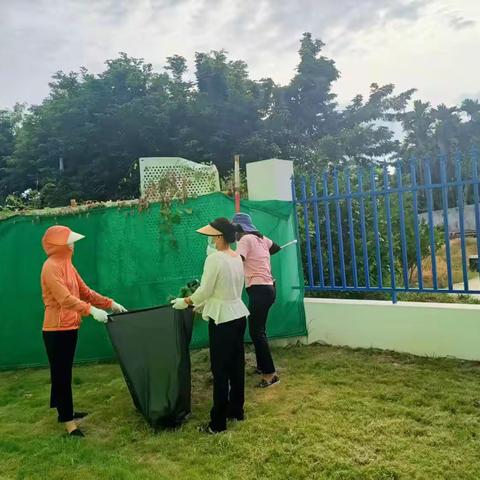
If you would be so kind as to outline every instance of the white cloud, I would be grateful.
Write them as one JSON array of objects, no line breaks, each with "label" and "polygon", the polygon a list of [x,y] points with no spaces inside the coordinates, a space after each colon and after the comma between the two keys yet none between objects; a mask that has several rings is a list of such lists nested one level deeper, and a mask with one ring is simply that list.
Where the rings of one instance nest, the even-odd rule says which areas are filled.
[{"label": "white cloud", "polygon": [[[480,64],[474,60],[478,55],[478,48],[480,37],[480,3],[463,0],[435,2],[425,8],[422,17],[415,23],[405,24],[400,28],[394,21],[383,28],[356,35],[355,43],[361,45],[359,50],[347,48],[336,55],[337,64],[343,75],[337,88],[342,99],[349,99],[360,90],[366,93],[370,82],[385,83],[393,83],[402,90],[414,87],[418,89],[417,97],[435,104],[442,103],[452,104],[457,102],[460,95],[478,95],[478,80],[480,76]],[[470,22],[468,28],[451,27],[452,18],[456,18],[449,8],[449,4],[454,4],[458,10],[464,3],[462,12],[464,20]],[[440,3],[443,9],[438,9]]]},{"label": "white cloud", "polygon": [[48,92],[48,82],[52,74],[59,69],[69,71],[84,66],[95,73],[101,71],[105,60],[116,56],[119,51],[144,58],[160,70],[167,56],[174,54],[185,55],[193,68],[194,52],[226,48],[232,58],[246,60],[254,78],[270,76],[277,82],[286,83],[292,77],[297,61],[298,42],[303,31],[309,31],[327,43],[325,54],[334,57],[343,75],[336,88],[340,101],[345,102],[359,92],[367,92],[370,83],[395,83],[402,89],[417,87],[421,98],[433,101],[451,103],[466,94],[478,92],[479,65],[474,61],[480,33],[480,2],[465,0],[323,0],[137,0],[18,0],[14,2],[0,0],[0,107],[13,105],[17,100],[37,104]]}]

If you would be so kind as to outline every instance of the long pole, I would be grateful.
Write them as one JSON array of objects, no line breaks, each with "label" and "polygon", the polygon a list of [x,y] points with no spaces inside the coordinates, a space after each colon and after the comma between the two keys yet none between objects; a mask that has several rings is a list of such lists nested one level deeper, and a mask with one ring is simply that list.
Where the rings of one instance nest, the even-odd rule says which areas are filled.
[{"label": "long pole", "polygon": [[235,212],[238,213],[240,212],[240,156],[235,154],[234,159],[234,188],[235,208]]}]

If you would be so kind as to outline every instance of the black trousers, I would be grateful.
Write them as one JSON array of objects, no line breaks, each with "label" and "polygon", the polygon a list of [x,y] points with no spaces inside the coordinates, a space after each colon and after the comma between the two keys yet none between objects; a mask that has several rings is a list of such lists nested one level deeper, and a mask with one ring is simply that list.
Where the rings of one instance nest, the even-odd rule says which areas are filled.
[{"label": "black trousers", "polygon": [[67,331],[43,331],[43,338],[50,366],[51,382],[51,387],[50,408],[56,408],[58,412],[59,421],[64,422],[73,420],[72,375],[72,370],[73,362],[78,336],[78,330],[69,330]]},{"label": "black trousers", "polygon": [[210,427],[216,431],[222,431],[226,429],[227,417],[243,418],[245,369],[244,340],[244,335],[246,327],[245,317],[216,325],[212,319],[209,323],[209,336],[211,369],[213,376],[213,406],[210,413],[211,420]]},{"label": "black trousers", "polygon": [[249,320],[249,333],[253,343],[255,350],[257,365],[258,370],[265,374],[271,374],[275,373],[275,366],[271,354],[266,333],[266,326],[269,310],[275,301],[276,295],[276,291],[274,285],[253,285],[247,289],[249,300],[249,309],[250,313]]}]

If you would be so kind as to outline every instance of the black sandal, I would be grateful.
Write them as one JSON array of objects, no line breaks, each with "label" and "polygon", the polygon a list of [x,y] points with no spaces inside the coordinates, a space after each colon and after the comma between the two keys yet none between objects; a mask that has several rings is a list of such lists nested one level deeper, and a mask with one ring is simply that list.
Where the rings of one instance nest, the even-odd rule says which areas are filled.
[{"label": "black sandal", "polygon": [[275,385],[280,383],[280,380],[278,376],[277,375],[273,375],[275,376],[269,381],[262,379],[261,382],[256,385],[256,388],[268,388]]},{"label": "black sandal", "polygon": [[210,435],[215,435],[222,432],[224,430],[214,430],[211,426],[210,424],[206,424],[199,427],[198,426],[198,430],[200,433],[204,433]]},{"label": "black sandal", "polygon": [[[88,412],[74,412],[73,416],[73,420],[79,420],[85,418],[87,415],[88,417]],[[59,423],[64,423],[66,422],[62,422],[58,416],[58,419],[57,419]]]},{"label": "black sandal", "polygon": [[84,433],[78,428],[77,428],[68,434],[69,437],[76,437],[81,438],[85,437]]},{"label": "black sandal", "polygon": [[240,415],[229,415],[228,414],[227,419],[231,421],[236,422],[244,421],[245,419],[244,413]]}]

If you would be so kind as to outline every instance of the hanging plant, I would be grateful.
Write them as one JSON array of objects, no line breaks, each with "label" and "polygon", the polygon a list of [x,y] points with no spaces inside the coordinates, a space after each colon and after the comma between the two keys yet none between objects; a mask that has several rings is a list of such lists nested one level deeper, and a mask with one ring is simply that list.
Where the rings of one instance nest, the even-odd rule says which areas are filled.
[{"label": "hanging plant", "polygon": [[193,213],[192,209],[183,207],[186,201],[189,197],[189,189],[194,177],[186,172],[181,172],[172,169],[164,174],[157,182],[149,184],[145,197],[148,198],[157,198],[160,205],[160,217],[159,226],[161,233],[165,236],[169,237],[169,243],[174,248],[178,248],[178,242],[173,232],[174,226],[181,223],[181,219],[184,214],[190,215]]}]

